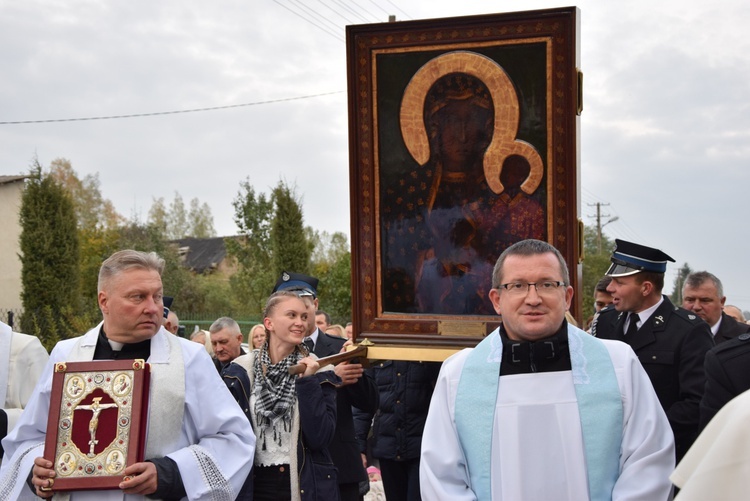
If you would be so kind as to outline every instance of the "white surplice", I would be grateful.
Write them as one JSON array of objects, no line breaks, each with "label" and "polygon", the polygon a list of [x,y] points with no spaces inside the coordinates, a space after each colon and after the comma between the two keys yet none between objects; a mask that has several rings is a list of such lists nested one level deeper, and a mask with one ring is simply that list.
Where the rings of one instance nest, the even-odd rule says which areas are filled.
[{"label": "white surplice", "polygon": [[682,459],[671,477],[673,481],[680,489],[675,501],[701,501],[705,500],[742,501],[749,499],[750,485],[750,431],[747,426],[750,421],[750,391],[745,391],[730,401],[714,416]]},{"label": "white surplice", "polygon": [[[173,336],[162,327],[152,339],[149,361],[152,365],[149,423],[147,434],[147,452],[156,443],[164,442],[163,435],[173,435],[176,442],[150,457],[168,456],[177,464],[189,500],[234,500],[250,470],[254,453],[255,437],[244,415],[219,376],[212,361],[201,345]],[[82,346],[93,354],[101,324],[80,338],[66,340],[59,343],[52,352],[41,379],[15,429],[4,441],[5,456],[0,474],[0,499],[38,499],[26,484],[35,457],[42,456],[49,408],[51,386],[54,363],[61,361],[70,361],[71,354],[79,352]],[[76,492],[71,495],[72,501],[91,500],[123,500],[146,499],[141,496],[125,495],[119,490]],[[167,386],[171,386],[170,391],[183,387],[183,392],[177,392],[184,401],[181,409],[170,408],[169,404],[154,397]],[[164,427],[164,423],[175,423],[181,430],[154,431]],[[180,349],[180,353],[170,353],[175,346]],[[181,367],[169,365],[176,360]],[[154,374],[164,374],[161,379]]]},{"label": "white surplice", "polygon": [[[571,371],[511,375],[500,377],[493,429],[486,431],[487,439],[492,441],[491,462],[491,492],[493,501],[512,500],[589,500],[587,473],[579,411]],[[620,390],[623,408],[623,425],[619,475],[612,494],[613,500],[667,500],[671,495],[671,484],[668,477],[674,467],[674,440],[670,426],[646,374],[630,347],[619,341],[603,341],[612,361]],[[470,350],[466,349],[452,356],[444,362],[432,399],[423,435],[420,474],[422,497],[426,499],[475,500],[476,496],[472,489],[464,455],[455,426],[455,399],[463,365]]]},{"label": "white surplice", "polygon": [[47,352],[37,337],[13,332],[9,326],[0,321],[0,398],[0,404],[8,417],[8,433],[13,429],[29,399],[49,357]]}]

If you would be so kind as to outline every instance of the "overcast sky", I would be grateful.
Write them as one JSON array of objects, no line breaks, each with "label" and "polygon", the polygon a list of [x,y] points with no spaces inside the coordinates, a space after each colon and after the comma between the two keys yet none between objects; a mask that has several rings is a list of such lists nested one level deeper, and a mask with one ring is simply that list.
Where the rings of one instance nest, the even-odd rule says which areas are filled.
[{"label": "overcast sky", "polygon": [[[295,186],[303,199],[305,223],[319,230],[349,232],[348,144],[345,25],[386,21],[389,13],[406,20],[561,7],[572,3],[551,1],[423,0],[219,0],[211,2],[176,0],[114,2],[97,0],[0,0],[0,175],[26,173],[36,154],[44,167],[57,157],[68,158],[80,176],[99,172],[102,192],[126,218],[136,214],[144,221],[154,198],[163,197],[169,203],[177,190],[187,203],[194,197],[210,205],[219,235],[235,234],[232,203],[246,177],[257,190],[268,191],[282,178]],[[750,8],[747,0],[724,0],[720,4],[682,0],[612,2],[582,0],[577,4],[581,10],[581,66],[584,73],[584,112],[581,118],[581,217],[592,225],[596,202],[607,204],[602,213],[620,218],[604,228],[607,235],[660,248],[678,260],[668,268],[666,289],[670,291],[677,267],[687,261],[693,269],[707,269],[723,280],[728,301],[750,310],[745,237],[750,164],[750,41],[745,34]],[[114,119],[17,124],[13,122],[145,114],[246,105],[209,111]]]}]

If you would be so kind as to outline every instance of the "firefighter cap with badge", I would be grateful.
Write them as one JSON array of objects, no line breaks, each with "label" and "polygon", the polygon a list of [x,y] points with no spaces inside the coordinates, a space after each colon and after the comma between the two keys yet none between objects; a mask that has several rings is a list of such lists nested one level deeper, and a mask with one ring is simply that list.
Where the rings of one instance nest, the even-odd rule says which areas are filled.
[{"label": "firefighter cap with badge", "polygon": [[283,271],[276,283],[272,292],[275,292],[283,290],[289,290],[296,293],[299,296],[312,296],[313,299],[317,298],[317,289],[319,281],[318,279],[304,274],[291,272]]},{"label": "firefighter cap with badge", "polygon": [[622,240],[615,239],[615,248],[611,257],[611,265],[605,275],[611,277],[623,277],[633,275],[640,272],[665,273],[668,260],[675,263],[675,260],[661,250]]}]

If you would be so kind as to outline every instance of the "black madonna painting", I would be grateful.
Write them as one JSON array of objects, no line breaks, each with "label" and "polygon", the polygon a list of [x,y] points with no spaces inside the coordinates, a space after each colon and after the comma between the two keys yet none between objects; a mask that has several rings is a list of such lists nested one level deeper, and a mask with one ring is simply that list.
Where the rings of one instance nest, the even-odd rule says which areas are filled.
[{"label": "black madonna painting", "polygon": [[[533,103],[544,104],[544,45],[531,47],[502,50],[505,67],[522,66],[529,80],[538,80],[540,95],[534,96],[533,84],[527,88],[530,94],[524,126],[519,138],[520,112],[519,97],[504,65],[475,51],[451,51],[432,58],[417,70],[406,86],[400,103],[398,131],[406,151],[387,156],[382,140],[380,169],[381,263],[383,271],[384,310],[389,311],[453,314],[493,314],[488,296],[493,266],[501,252],[512,243],[527,238],[546,239],[544,164],[539,150],[546,154],[544,122],[546,109]],[[528,73],[534,59],[537,63],[536,78]],[[383,60],[379,70],[387,72],[387,63]],[[389,113],[387,109],[378,109],[379,116]],[[393,57],[391,63],[398,66],[398,58]]]},{"label": "black madonna painting", "polygon": [[[374,329],[398,325],[407,332],[438,331],[424,323],[450,316],[481,318],[496,315],[488,296],[494,264],[504,249],[520,240],[532,238],[553,242],[565,255],[574,249],[558,237],[575,240],[577,163],[576,146],[576,84],[574,41],[559,42],[571,36],[557,20],[540,21],[531,14],[576,12],[559,10],[516,13],[516,17],[491,16],[350,27],[349,36],[352,216],[354,263],[362,282],[354,293],[360,319]],[[556,72],[556,63],[563,54],[567,68],[562,79]],[[564,222],[565,229],[555,227],[555,218]]]}]

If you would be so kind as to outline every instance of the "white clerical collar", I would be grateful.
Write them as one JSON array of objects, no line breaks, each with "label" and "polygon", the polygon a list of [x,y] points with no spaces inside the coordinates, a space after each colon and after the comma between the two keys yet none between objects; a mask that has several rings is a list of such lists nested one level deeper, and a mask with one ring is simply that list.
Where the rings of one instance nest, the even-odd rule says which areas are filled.
[{"label": "white clerical collar", "polygon": [[108,342],[110,346],[113,351],[121,351],[124,345],[124,343],[119,342],[111,340],[112,339],[107,339]]},{"label": "white clerical collar", "polygon": [[715,337],[718,332],[722,319],[722,317],[720,316],[718,321],[713,325],[711,327],[711,332]]},{"label": "white clerical collar", "polygon": [[659,301],[654,305],[642,311],[633,314],[638,315],[639,321],[639,326],[642,326],[653,314],[662,303],[664,300],[664,296],[662,295]]}]

